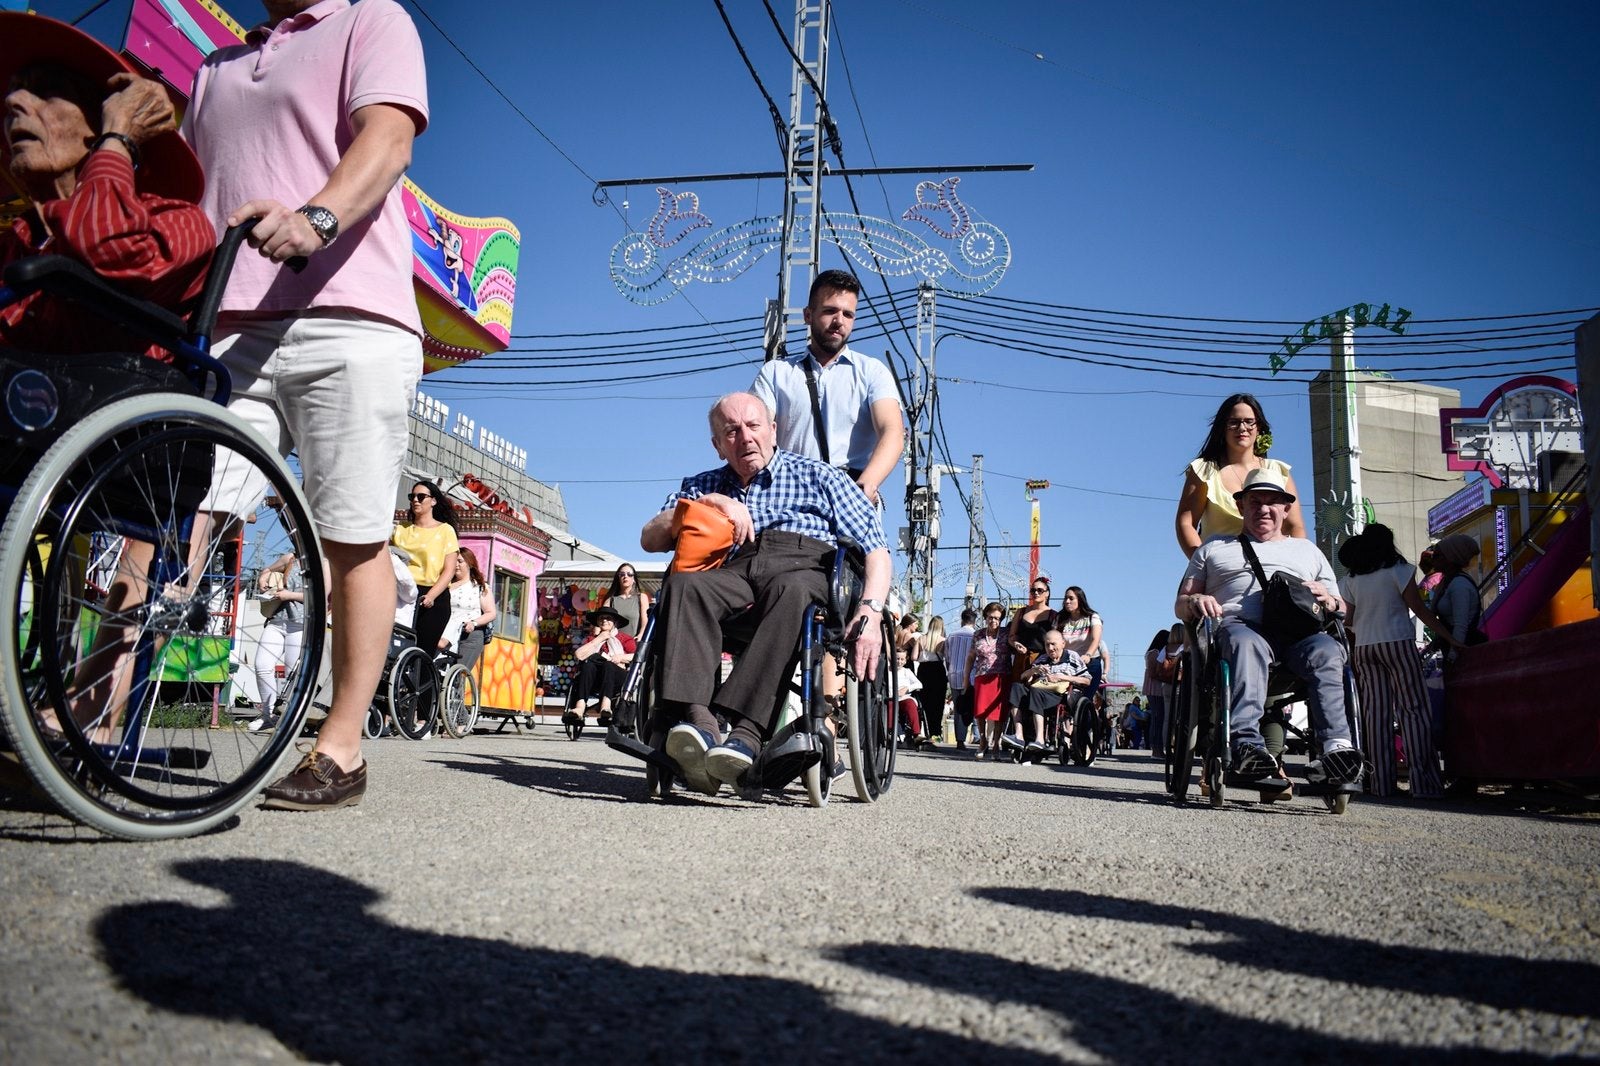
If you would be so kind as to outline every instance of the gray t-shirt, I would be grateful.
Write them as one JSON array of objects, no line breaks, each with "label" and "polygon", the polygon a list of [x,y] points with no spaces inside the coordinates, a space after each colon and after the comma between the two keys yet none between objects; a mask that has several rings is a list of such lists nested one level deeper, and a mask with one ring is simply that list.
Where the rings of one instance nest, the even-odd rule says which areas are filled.
[{"label": "gray t-shirt", "polygon": [[[1262,590],[1254,575],[1237,536],[1218,536],[1205,541],[1190,558],[1183,580],[1197,579],[1201,591],[1213,596],[1221,603],[1225,618],[1237,618],[1246,622],[1260,622],[1262,613]],[[1319,581],[1334,597],[1339,595],[1332,566],[1314,542],[1301,538],[1288,536],[1272,541],[1251,541],[1268,581],[1275,572],[1286,571],[1305,580]]]}]

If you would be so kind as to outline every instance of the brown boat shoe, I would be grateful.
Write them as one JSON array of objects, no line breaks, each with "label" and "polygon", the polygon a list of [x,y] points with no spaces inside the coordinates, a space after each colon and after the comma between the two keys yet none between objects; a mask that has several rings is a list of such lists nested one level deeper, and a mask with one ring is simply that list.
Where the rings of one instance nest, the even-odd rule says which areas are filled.
[{"label": "brown boat shoe", "polygon": [[367,783],[367,765],[365,761],[353,770],[344,771],[330,758],[314,750],[305,754],[294,770],[267,788],[261,806],[268,809],[303,811],[328,809],[358,804],[364,795]]}]

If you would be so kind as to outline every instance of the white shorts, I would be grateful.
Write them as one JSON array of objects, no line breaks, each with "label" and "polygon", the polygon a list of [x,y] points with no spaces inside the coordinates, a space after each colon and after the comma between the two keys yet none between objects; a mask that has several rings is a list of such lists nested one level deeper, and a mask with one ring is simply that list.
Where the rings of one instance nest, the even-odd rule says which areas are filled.
[{"label": "white shorts", "polygon": [[[346,311],[328,310],[310,314],[231,321],[220,327],[212,354],[227,366],[234,386],[228,409],[242,418],[282,455],[297,452],[312,517],[322,538],[338,543],[362,544],[386,542],[393,528],[397,487],[408,446],[409,416],[423,367],[420,338],[399,326]],[[231,460],[231,453],[218,449],[211,490],[200,509],[242,515],[254,511],[265,491],[265,480],[254,465]]]}]

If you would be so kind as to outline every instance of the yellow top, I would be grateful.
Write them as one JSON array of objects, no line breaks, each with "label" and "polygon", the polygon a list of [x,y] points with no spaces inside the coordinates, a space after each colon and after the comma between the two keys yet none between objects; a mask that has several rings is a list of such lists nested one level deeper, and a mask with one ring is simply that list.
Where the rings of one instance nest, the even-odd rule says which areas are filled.
[{"label": "yellow top", "polygon": [[420,590],[424,592],[437,582],[446,562],[458,550],[459,546],[454,527],[441,523],[434,527],[426,528],[413,524],[397,525],[391,537],[391,543],[405,550],[410,556],[408,567]]},{"label": "yellow top", "polygon": [[[1189,463],[1189,468],[1207,487],[1207,506],[1202,516],[1200,534],[1203,539],[1219,535],[1236,535],[1242,531],[1242,517],[1230,490],[1223,483],[1220,466],[1199,458]],[[1267,458],[1262,460],[1261,469],[1277,474],[1286,484],[1291,466],[1279,460]]]}]

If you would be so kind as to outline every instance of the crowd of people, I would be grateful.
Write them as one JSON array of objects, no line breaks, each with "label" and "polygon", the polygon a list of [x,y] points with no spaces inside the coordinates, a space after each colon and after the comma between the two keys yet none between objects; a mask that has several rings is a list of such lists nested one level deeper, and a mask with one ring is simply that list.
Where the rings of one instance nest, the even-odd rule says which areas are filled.
[{"label": "crowd of people", "polygon": [[[263,0],[269,20],[202,64],[181,127],[165,90],[77,31],[48,19],[7,17],[8,34],[28,34],[53,61],[19,63],[7,75],[6,169],[32,204],[0,237],[0,260],[62,249],[136,293],[181,310],[197,293],[217,230],[252,218],[252,256],[241,257],[224,294],[213,352],[234,375],[233,410],[282,452],[297,451],[331,577],[333,703],[312,750],[267,792],[266,805],[304,811],[357,803],[367,787],[359,733],[381,672],[392,620],[410,625],[420,646],[476,661],[495,616],[494,598],[475,556],[457,540],[452,505],[437,483],[416,481],[399,527],[389,517],[421,363],[420,324],[410,284],[409,239],[398,183],[429,117],[421,46],[411,20],[394,0],[338,6],[302,0]],[[1371,770],[1366,787],[1383,796],[1396,786],[1390,739],[1399,730],[1415,797],[1435,796],[1443,786],[1413,618],[1431,628],[1447,660],[1481,638],[1472,538],[1450,536],[1432,548],[1422,583],[1381,525],[1343,543],[1344,589],[1309,540],[1290,466],[1270,456],[1271,427],[1259,400],[1240,392],[1221,403],[1184,478],[1174,533],[1188,563],[1174,610],[1184,622],[1217,621],[1224,651],[1234,657],[1236,764],[1282,776],[1283,729],[1256,712],[1267,661],[1281,660],[1310,681],[1313,724],[1324,756],[1356,749],[1333,679],[1345,660],[1318,635],[1286,643],[1261,632],[1261,563],[1292,573],[1351,630]],[[676,575],[666,652],[698,668],[716,645],[707,623],[725,598],[820,595],[823,549],[849,538],[868,556],[861,621],[882,612],[890,575],[879,489],[899,459],[905,431],[892,375],[881,363],[849,348],[860,285],[847,271],[824,271],[808,293],[806,350],[764,364],[749,392],[725,396],[711,412],[712,445],[726,465],[691,477],[640,534],[646,551],[674,547],[673,504],[695,499],[725,514],[735,533],[728,565],[694,578]],[[1009,747],[1040,750],[1054,698],[1078,690],[1105,705],[1105,629],[1083,586],[1069,586],[1053,608],[1049,577],[1037,577],[1016,611],[991,602],[947,633],[942,618],[901,620],[893,647],[908,745],[937,747],[952,704],[954,746],[982,759]],[[794,643],[787,622],[769,624],[715,698],[734,726],[726,737],[708,710],[711,667],[674,670],[665,692],[692,732],[677,737],[703,786],[749,765],[768,726],[771,664]],[[607,709],[651,606],[630,568],[622,567],[581,651],[580,697]],[[258,656],[259,728],[270,726],[277,683],[293,664],[305,624],[292,558],[267,566],[258,577],[266,625]],[[1137,708],[1123,719],[1130,739],[1161,751],[1172,717],[1170,695],[1185,641],[1182,625],[1151,638]],[[103,346],[116,327],[64,319],[31,296],[0,314],[0,342]],[[251,494],[219,473],[196,521],[196,543],[215,525],[244,520],[222,503]],[[870,668],[880,651],[875,626],[864,626],[850,653],[857,668]],[[758,489],[778,498],[759,507],[740,502]]]}]

